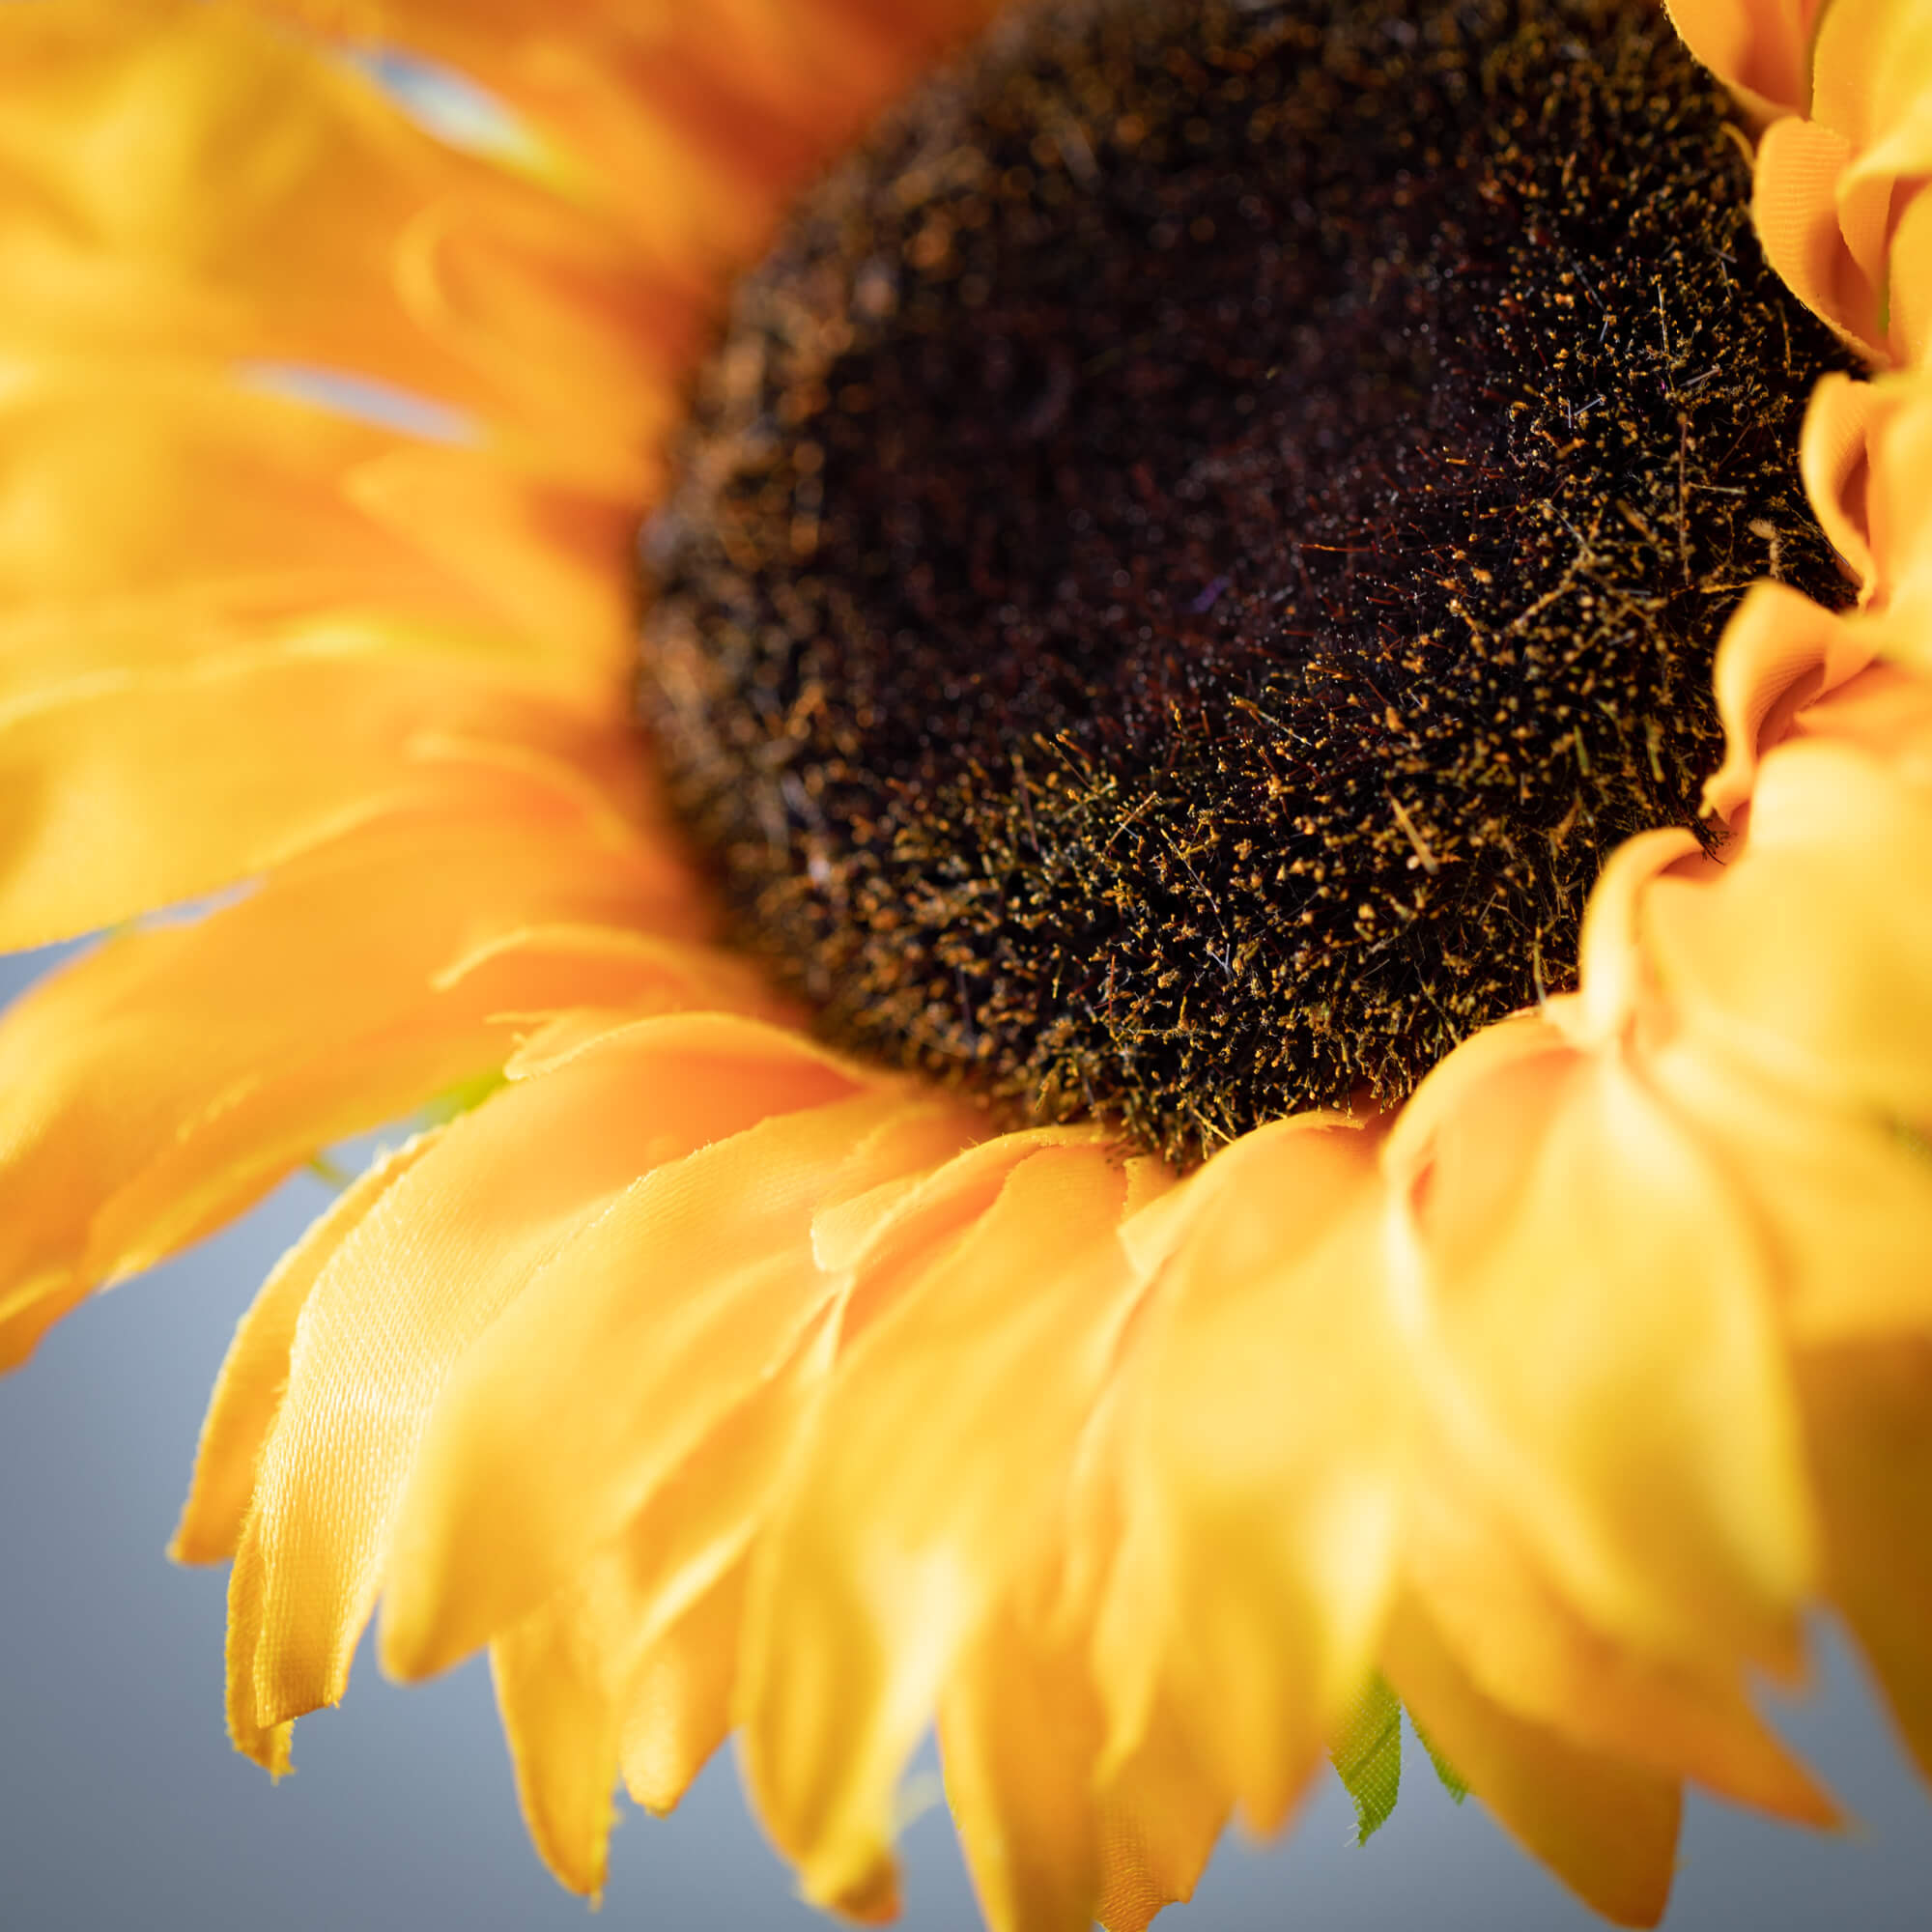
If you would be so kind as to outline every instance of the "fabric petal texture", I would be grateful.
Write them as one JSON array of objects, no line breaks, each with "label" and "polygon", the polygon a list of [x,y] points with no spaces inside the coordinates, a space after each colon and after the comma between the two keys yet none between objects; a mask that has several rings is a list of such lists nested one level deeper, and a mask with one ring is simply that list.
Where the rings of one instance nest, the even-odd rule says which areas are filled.
[{"label": "fabric petal texture", "polygon": [[1192,1892],[1228,1821],[1277,1832],[1372,1717],[1402,1714],[1526,1853],[1609,1920],[1651,1925],[1666,1909],[1686,1783],[1813,1829],[1846,1821],[1760,1709],[1764,1679],[1803,1682],[1812,1618],[1843,1620],[1928,1778],[1932,1768],[1932,13],[1918,0],[1667,0],[1669,22],[1735,98],[1766,258],[1858,360],[1818,386],[1792,460],[1845,579],[1831,609],[1767,567],[1712,643],[1721,745],[1694,824],[1657,825],[1611,852],[1589,900],[1575,988],[1462,1037],[1404,1101],[1270,1119],[1183,1173],[1102,1125],[994,1115],[955,1089],[838,1053],[735,939],[673,821],[636,714],[637,542],[716,319],[796,193],[999,9],[989,0],[714,0],[702,7],[511,0],[68,0],[0,10],[0,945],[81,944],[0,1018],[0,1366],[20,1365],[64,1314],[209,1234],[341,1141],[394,1133],[265,1283],[219,1373],[173,1553],[230,1565],[226,1678],[235,1746],[279,1775],[298,1718],[340,1699],[371,1621],[384,1671],[415,1680],[486,1651],[530,1838],[562,1886],[600,1895],[618,1792],[664,1813],[734,1732],[751,1805],[812,1902],[864,1922],[893,1916],[906,1766],[931,1730],[979,1903],[993,1932],[1137,1932]]}]

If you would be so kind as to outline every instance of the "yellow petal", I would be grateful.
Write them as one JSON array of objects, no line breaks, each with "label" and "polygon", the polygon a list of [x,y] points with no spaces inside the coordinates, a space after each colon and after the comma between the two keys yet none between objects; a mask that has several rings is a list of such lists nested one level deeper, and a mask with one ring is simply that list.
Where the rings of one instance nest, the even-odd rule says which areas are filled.
[{"label": "yellow petal", "polygon": [[1861,586],[1861,603],[1867,601],[1878,587],[1866,498],[1870,473],[1867,443],[1879,385],[1833,371],[1820,380],[1807,405],[1800,449],[1801,469],[1808,500],[1824,531]]},{"label": "yellow petal", "polygon": [[1719,709],[1726,733],[1726,758],[1703,787],[1703,812],[1735,822],[1751,798],[1762,757],[1788,735],[1804,706],[1853,678],[1870,663],[1880,640],[1876,633],[1857,626],[1781,583],[1753,584],[1727,625],[1719,643],[1714,673]]},{"label": "yellow petal", "polygon": [[538,1853],[561,1885],[595,1899],[604,1886],[620,1733],[618,1689],[610,1682],[610,1660],[604,1647],[605,1618],[574,1588],[497,1636],[491,1646],[492,1678],[517,1780],[521,1808]]},{"label": "yellow petal", "polygon": [[741,1562],[725,1572],[719,1581],[646,1647],[628,1692],[620,1750],[620,1767],[627,1790],[637,1804],[661,1816],[671,1811],[728,1733],[742,1630],[747,1567]]},{"label": "yellow petal", "polygon": [[322,1272],[298,1329],[287,1394],[264,1452],[250,1528],[260,1555],[259,1605],[244,1598],[251,1625],[237,1633],[238,1702],[262,1728],[340,1697],[355,1641],[379,1591],[396,1512],[438,1394],[461,1357],[573,1235],[591,1223],[642,1173],[765,1117],[826,1101],[851,1086],[806,1043],[741,1021],[696,1015],[637,1025],[546,1075],[516,1083],[454,1124],[441,1142],[378,1202]]},{"label": "yellow petal", "polygon": [[894,1787],[925,1723],[952,1659],[1053,1522],[1082,1425],[1096,1398],[1135,1286],[1113,1232],[1125,1191],[1121,1163],[1101,1148],[1075,1146],[1040,1150],[1015,1166],[998,1197],[950,1253],[913,1279],[842,1362],[812,1443],[758,1559],[745,1668],[746,1771],[762,1817],[798,1867],[809,1895],[827,1904],[874,1894],[890,1868]]},{"label": "yellow petal", "polygon": [[1511,1715],[1482,1693],[1456,1662],[1425,1613],[1406,1600],[1391,1622],[1384,1652],[1387,1674],[1421,1727],[1510,1833],[1598,1912],[1619,1924],[1649,1927],[1661,1918],[1670,1889],[1680,1812],[1679,1787],[1662,1777],[1579,1747]]},{"label": "yellow petal", "polygon": [[1756,1717],[1735,1668],[1700,1673],[1646,1656],[1601,1634],[1557,1590],[1453,1446],[1437,1441],[1423,1460],[1405,1544],[1405,1577],[1457,1664],[1482,1694],[1517,1718],[1588,1750],[1605,1752],[1669,1776],[1696,1778],[1733,1800],[1817,1826],[1835,1821],[1833,1804]]},{"label": "yellow petal", "polygon": [[1138,1743],[1170,1671],[1209,1777],[1236,1796],[1258,1828],[1275,1828],[1322,1756],[1325,1740],[1369,1670],[1394,1570],[1413,1391],[1379,1235],[1383,1203],[1372,1137],[1315,1116],[1261,1129],[1223,1151],[1183,1186],[1194,1219],[1169,1260],[1134,1350],[1145,1407],[1128,1436],[1122,1479],[1129,1523],[1101,1631],[1102,1677],[1109,1696],[1112,1762],[1120,1764]]},{"label": "yellow petal", "polygon": [[355,1180],[281,1259],[241,1321],[224,1359],[203,1422],[190,1491],[168,1553],[182,1563],[210,1563],[234,1556],[255,1489],[261,1448],[281,1407],[298,1321],[316,1283],[343,1242],[393,1184],[439,1143],[442,1129],[431,1129],[382,1159]]},{"label": "yellow petal", "polygon": [[496,809],[412,814],[366,826],[277,870],[255,893],[194,923],[123,932],[39,984],[0,1021],[0,1279],[17,1283],[39,1274],[94,1285],[134,1273],[238,1212],[320,1147],[382,1123],[501,1065],[512,1041],[493,1017],[511,1002],[567,1001],[663,980],[684,989],[696,976],[673,954],[618,968],[595,951],[522,952],[514,976],[502,952],[491,976],[437,979],[490,938],[502,939],[543,917],[677,926],[690,919],[675,872],[651,851],[610,847],[567,807],[506,787]]},{"label": "yellow petal", "polygon": [[449,4],[442,0],[272,0],[272,9],[324,24],[352,41],[402,46],[476,79],[529,130],[541,154],[564,158],[555,178],[572,193],[619,212],[640,245],[667,263],[712,269],[755,251],[777,208],[923,70],[937,50],[989,16],[989,0],[924,0],[917,7],[878,10],[806,0],[715,0],[700,13]]},{"label": "yellow petal", "polygon": [[1665,0],[1666,10],[1678,32],[1696,57],[1766,119],[1776,113],[1804,113],[1810,96],[1809,48],[1814,22],[1827,0]]},{"label": "yellow petal", "polygon": [[833,1298],[838,1280],[818,1268],[810,1235],[817,1206],[861,1165],[867,1182],[923,1164],[936,1109],[889,1087],[761,1122],[641,1178],[552,1258],[455,1372],[439,1397],[396,1523],[380,1638],[384,1668],[411,1678],[447,1667],[553,1589],[642,1506],[716,1427],[783,1363]]},{"label": "yellow petal", "polygon": [[1835,0],[1822,19],[1814,50],[1812,117],[1849,141],[1855,155],[1836,189],[1837,216],[1846,250],[1872,287],[1887,289],[1890,242],[1906,205],[1932,170],[1932,17],[1918,0]]},{"label": "yellow petal", "polygon": [[1647,1076],[1725,1167],[1737,1195],[1748,1202],[1773,1253],[1786,1328],[1804,1347],[1881,1340],[1932,1331],[1932,1161],[1923,1143],[1867,1109],[1832,1105],[1814,1093],[1781,1084],[1755,1065],[1739,1065],[1721,1043],[1701,1037],[1692,1030],[1651,1057]]},{"label": "yellow petal", "polygon": [[[1767,759],[1757,779],[1747,848],[1712,880],[1659,879],[1644,903],[1645,943],[1666,996],[1691,1027],[1721,1044],[1733,1060],[1845,1109],[1866,1109],[1895,1122],[1932,1122],[1932,1006],[1926,997],[1926,962],[1932,959],[1932,793],[1901,778],[1899,766],[1840,736],[1811,735],[1789,742]],[[1880,701],[1895,690],[1902,716],[1915,682],[1884,668],[1845,690]]]},{"label": "yellow petal", "polygon": [[1759,145],[1752,206],[1753,220],[1768,262],[1800,298],[1856,349],[1871,358],[1885,359],[1881,294],[1851,254],[1839,224],[1835,192],[1854,154],[1850,141],[1828,127],[1796,118],[1775,122]]},{"label": "yellow petal", "polygon": [[363,639],[333,638],[308,648],[142,673],[109,674],[0,713],[0,772],[16,814],[0,867],[0,947],[40,946],[226,886],[396,809],[489,793],[489,771],[452,753],[455,740],[505,745],[526,756],[566,758],[587,776],[617,754],[615,734],[445,665],[391,660]]},{"label": "yellow petal", "polygon": [[1401,1200],[1411,1204],[1416,1282],[1440,1340],[1430,1355],[1435,1413],[1559,1584],[1599,1627],[1637,1648],[1725,1664],[1738,1653],[1788,1667],[1796,1659],[1796,1608],[1810,1577],[1811,1548],[1793,1400],[1776,1333],[1763,1240],[1719,1169],[1613,1049],[1584,1057],[1558,1049],[1491,1062],[1464,1079],[1453,1055],[1437,1071],[1432,1138],[1390,1143]]},{"label": "yellow petal", "polygon": [[585,473],[639,474],[639,451],[665,421],[667,301],[613,226],[422,135],[376,85],[295,36],[248,19],[242,9],[159,0],[134,11],[105,0],[0,10],[0,157],[19,185],[0,257],[10,294],[9,333],[52,344],[126,344],[347,371],[507,423],[527,440],[544,440]]},{"label": "yellow petal", "polygon": [[1820,1492],[1830,1595],[1849,1622],[1882,1682],[1904,1739],[1926,1775],[1932,1777],[1932,1662],[1925,1639],[1932,1623],[1932,1343],[1922,1338],[1804,1351],[1799,1365],[1814,1477]]},{"label": "yellow petal", "polygon": [[948,1797],[988,1932],[1087,1932],[1094,1919],[1099,1875],[1094,1792],[1095,1764],[1103,1739],[1103,1714],[1087,1676],[1085,1660],[1070,1646],[1051,1646],[1007,1614],[996,1616],[961,1656],[946,1688],[938,1720]]},{"label": "yellow petal", "polygon": [[1141,1745],[1103,1781],[1098,1794],[1100,1884],[1094,1917],[1110,1932],[1141,1932],[1167,1904],[1188,1901],[1225,1825],[1231,1805],[1219,1783],[1204,1772],[1186,1742],[1185,1728],[1166,1694],[1157,1695]]}]

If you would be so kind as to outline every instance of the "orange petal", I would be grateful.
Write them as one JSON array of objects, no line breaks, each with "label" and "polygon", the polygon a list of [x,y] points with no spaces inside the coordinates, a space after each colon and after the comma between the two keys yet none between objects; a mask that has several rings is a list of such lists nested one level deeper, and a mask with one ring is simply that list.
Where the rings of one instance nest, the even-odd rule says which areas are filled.
[{"label": "orange petal", "polygon": [[1510,1833],[1596,1911],[1624,1926],[1654,1926],[1663,1912],[1672,1879],[1680,1808],[1679,1787],[1664,1778],[1577,1747],[1503,1710],[1481,1691],[1457,1663],[1427,1616],[1411,1602],[1404,1601],[1390,1624],[1384,1652],[1386,1672],[1419,1724]]},{"label": "orange petal", "polygon": [[1263,1830],[1276,1827],[1322,1756],[1325,1739],[1369,1670],[1393,1575],[1413,1398],[1406,1347],[1379,1244],[1382,1197],[1371,1136],[1309,1116],[1256,1131],[1223,1151],[1183,1186],[1194,1219],[1168,1263],[1135,1347],[1134,1378],[1145,1407],[1127,1436],[1123,1480],[1129,1523],[1101,1629],[1102,1676],[1110,1705],[1110,1760],[1118,1766],[1139,1742],[1170,1671],[1205,1768]]},{"label": "orange petal", "polygon": [[889,1872],[894,1791],[903,1763],[925,1726],[953,1655],[971,1638],[1006,1581],[1040,1547],[1067,1480],[1079,1431],[1096,1398],[1135,1285],[1113,1234],[1125,1189],[1120,1162],[1102,1149],[1077,1146],[1043,1149],[1015,1166],[998,1197],[952,1250],[916,1275],[842,1361],[810,1450],[758,1559],[746,1656],[746,1776],[770,1832],[799,1866],[808,1895],[826,1903],[873,1895]]},{"label": "orange petal", "polygon": [[1776,1331],[1761,1237],[1719,1168],[1615,1052],[1520,1054],[1461,1078],[1457,1051],[1438,1070],[1432,1138],[1390,1148],[1407,1168],[1416,1285],[1440,1339],[1428,1353],[1436,1416],[1554,1578],[1599,1627],[1638,1649],[1727,1666],[1738,1653],[1787,1665],[1796,1659],[1796,1608],[1810,1576],[1811,1550],[1793,1401]]},{"label": "orange petal", "polygon": [[934,1118],[950,1114],[887,1087],[762,1122],[640,1178],[554,1257],[455,1371],[437,1402],[395,1526],[381,1632],[381,1658],[390,1673],[415,1678],[448,1666],[544,1596],[631,1519],[709,1435],[796,1350],[802,1334],[828,1307],[839,1283],[817,1266],[810,1233],[817,1206],[860,1168],[867,1182],[929,1163]]},{"label": "orange petal", "polygon": [[1932,1344],[1922,1336],[1872,1345],[1806,1350],[1798,1363],[1814,1477],[1820,1492],[1830,1595],[1848,1621],[1880,1678],[1904,1739],[1926,1776],[1932,1776],[1932,1658],[1925,1639],[1932,1623]]},{"label": "orange petal", "polygon": [[355,1644],[380,1588],[393,1523],[438,1393],[462,1356],[573,1236],[595,1220],[639,1175],[765,1117],[826,1101],[851,1085],[808,1045],[744,1021],[690,1015],[638,1025],[544,1076],[516,1083],[463,1119],[373,1208],[322,1272],[298,1329],[287,1394],[263,1456],[250,1529],[259,1551],[259,1603],[242,1598],[248,1624],[236,1632],[237,1702],[257,1730],[341,1696]]}]

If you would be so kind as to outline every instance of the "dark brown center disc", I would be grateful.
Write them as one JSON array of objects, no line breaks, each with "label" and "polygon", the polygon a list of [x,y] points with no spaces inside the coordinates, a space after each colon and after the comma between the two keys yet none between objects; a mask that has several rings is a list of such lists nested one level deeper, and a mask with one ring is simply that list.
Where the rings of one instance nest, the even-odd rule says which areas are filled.
[{"label": "dark brown center disc", "polygon": [[906,107],[800,208],[769,261],[739,287],[727,337],[703,375],[673,503],[651,532],[643,711],[746,942],[812,1001],[834,1038],[972,1088],[1026,1118],[1102,1117],[1183,1162],[1264,1120],[1312,1105],[1398,1096],[1468,1032],[1572,981],[1582,900],[1610,848],[1642,827],[1690,822],[1720,742],[1708,689],[1715,639],[1748,582],[1770,571],[1841,602],[1836,564],[1806,511],[1794,459],[1804,399],[1836,353],[1764,268],[1747,222],[1748,167],[1719,92],[1646,0],[1294,0],[1034,9]]}]

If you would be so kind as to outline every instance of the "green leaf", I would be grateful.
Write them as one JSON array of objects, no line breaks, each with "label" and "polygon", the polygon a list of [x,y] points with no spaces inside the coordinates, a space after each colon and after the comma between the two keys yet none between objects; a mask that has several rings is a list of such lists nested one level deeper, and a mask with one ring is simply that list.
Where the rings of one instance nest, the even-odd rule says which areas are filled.
[{"label": "green leaf", "polygon": [[1378,1674],[1371,1679],[1329,1748],[1332,1763],[1354,1803],[1358,1823],[1358,1844],[1364,1844],[1392,1815],[1399,1798],[1402,1750],[1402,1705],[1384,1679]]},{"label": "green leaf", "polygon": [[1439,1750],[1410,1712],[1409,1720],[1433,1766],[1440,1783],[1453,1802],[1460,1805],[1469,1794],[1469,1787],[1453,1766]]}]

